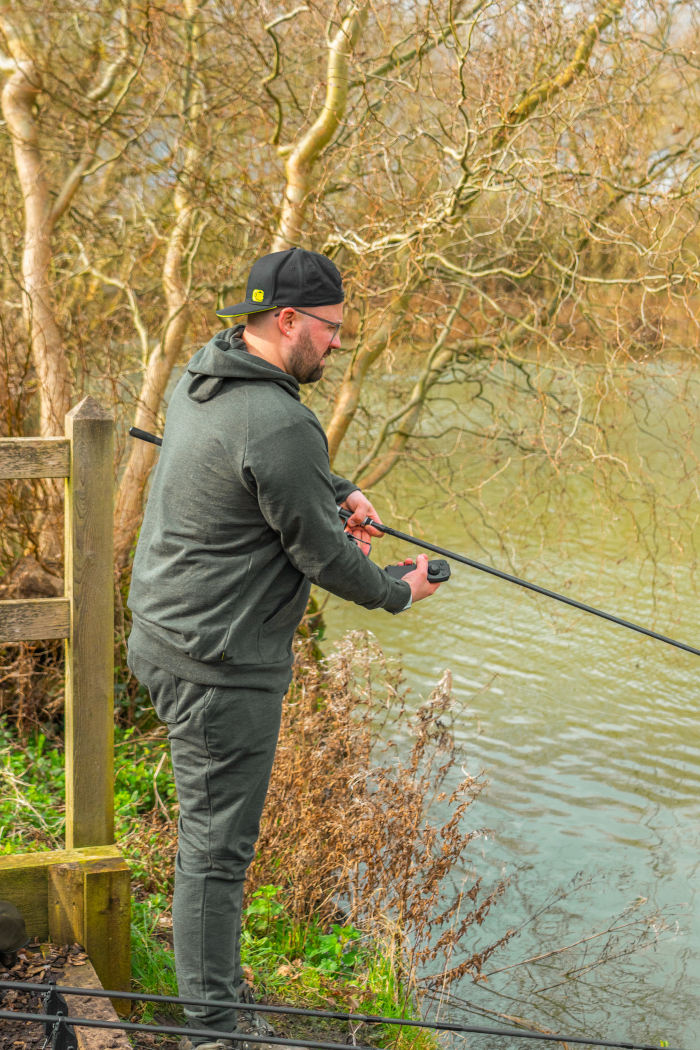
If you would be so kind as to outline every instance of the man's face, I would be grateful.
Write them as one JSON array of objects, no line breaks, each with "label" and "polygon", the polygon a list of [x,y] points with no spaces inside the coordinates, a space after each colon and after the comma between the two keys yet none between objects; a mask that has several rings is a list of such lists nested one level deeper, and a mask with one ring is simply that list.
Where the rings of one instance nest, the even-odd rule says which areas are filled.
[{"label": "man's face", "polygon": [[[300,385],[315,382],[322,378],[326,359],[334,348],[339,350],[340,346],[339,330],[332,326],[342,320],[343,304],[309,308],[308,312],[296,312],[296,318],[301,322],[298,334],[289,352],[286,365],[287,372],[295,377]],[[309,313],[316,315],[310,318]]]}]

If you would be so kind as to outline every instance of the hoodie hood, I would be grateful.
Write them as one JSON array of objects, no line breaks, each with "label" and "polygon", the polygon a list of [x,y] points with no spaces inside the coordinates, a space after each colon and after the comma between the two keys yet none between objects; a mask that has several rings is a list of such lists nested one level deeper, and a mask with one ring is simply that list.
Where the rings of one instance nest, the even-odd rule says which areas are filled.
[{"label": "hoodie hood", "polygon": [[197,402],[206,402],[216,395],[226,379],[274,381],[299,402],[299,383],[295,378],[264,359],[250,353],[241,337],[245,326],[239,325],[218,333],[191,358],[187,370],[191,377],[187,391],[190,398]]}]

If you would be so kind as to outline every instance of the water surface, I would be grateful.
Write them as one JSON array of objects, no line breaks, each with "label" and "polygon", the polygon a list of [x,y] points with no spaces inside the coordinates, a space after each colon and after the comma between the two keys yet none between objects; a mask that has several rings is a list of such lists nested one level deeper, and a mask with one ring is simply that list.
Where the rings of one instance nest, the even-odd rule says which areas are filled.
[{"label": "water surface", "polygon": [[[566,897],[527,925],[490,967],[496,970],[588,937],[574,952],[491,976],[485,989],[466,982],[456,992],[474,1005],[557,1029],[691,1048],[700,1037],[700,929],[694,912],[700,849],[700,730],[697,723],[700,659],[455,564],[452,579],[437,595],[399,616],[371,613],[331,597],[326,608],[329,641],[350,629],[370,629],[388,654],[401,657],[414,693],[426,698],[446,667],[453,672],[459,736],[465,746],[470,773],[485,769],[490,785],[468,816],[494,832],[465,859],[465,869],[486,872],[493,882],[503,870],[512,880],[503,904],[493,912],[480,935],[483,944],[526,920],[563,891]],[[628,514],[603,505],[585,478],[551,503],[552,526],[544,538],[528,500],[507,533],[516,571],[530,579],[698,646],[700,607],[694,595],[692,541],[695,529],[685,502],[682,552],[663,540],[641,542]],[[474,522],[447,510],[419,515],[427,539],[483,561],[490,534],[483,529],[475,543]],[[417,552],[387,539],[374,546],[373,558],[382,564]],[[674,474],[679,456],[659,453],[656,478],[666,472],[679,500],[682,486]],[[643,918],[655,915],[650,951],[635,953]],[[648,539],[654,532],[648,507],[635,513]],[[503,552],[493,541],[493,564],[514,572]],[[406,503],[418,498],[410,478],[403,493]],[[626,927],[608,936],[596,936],[609,924]],[[503,1046],[475,1037],[469,1046]],[[603,947],[608,961],[592,965]],[[565,976],[579,967],[578,981]]]}]

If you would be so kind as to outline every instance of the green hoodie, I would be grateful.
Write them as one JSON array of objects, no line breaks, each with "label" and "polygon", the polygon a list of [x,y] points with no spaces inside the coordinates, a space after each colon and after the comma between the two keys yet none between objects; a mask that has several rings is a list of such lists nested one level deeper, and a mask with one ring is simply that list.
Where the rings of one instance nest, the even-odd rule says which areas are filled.
[{"label": "green hoodie", "polygon": [[311,582],[368,609],[383,608],[395,614],[410,601],[410,585],[393,579],[369,560],[344,532],[336,508],[357,486],[331,474],[325,434],[315,414],[300,402],[298,381],[282,370],[247,351],[240,326],[220,332],[192,358],[170,401],[159,462],[155,471],[136,552],[128,604],[134,615],[130,649],[179,677],[202,684],[234,683],[237,665],[290,666],[293,635],[305,611]]}]

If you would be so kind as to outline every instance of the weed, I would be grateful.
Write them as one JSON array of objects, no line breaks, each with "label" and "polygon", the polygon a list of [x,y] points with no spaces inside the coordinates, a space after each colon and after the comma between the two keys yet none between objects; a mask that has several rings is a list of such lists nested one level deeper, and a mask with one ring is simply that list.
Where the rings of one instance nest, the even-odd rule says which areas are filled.
[{"label": "weed", "polygon": [[16,734],[0,722],[0,855],[36,849],[60,849],[62,845],[65,820],[64,811],[65,777],[63,750],[39,732],[32,735],[24,747],[19,746]]},{"label": "weed", "polygon": [[[59,738],[32,731],[23,743],[4,720],[0,720],[0,853],[9,853],[62,848],[65,824],[65,777],[63,743]],[[168,817],[176,808],[176,796],[165,735],[163,729],[144,737],[132,728],[125,730],[117,727],[115,734],[115,819],[118,837],[128,837],[140,820],[161,806]]]},{"label": "weed", "polygon": [[[157,995],[178,996],[178,989],[173,952],[163,940],[157,936],[159,925],[167,907],[167,901],[164,895],[158,894],[141,901],[132,901],[131,938],[132,968],[132,984],[134,991]],[[153,1019],[155,1005],[147,1003],[137,1012],[145,1024]],[[181,1008],[174,1006],[167,1011],[180,1021],[185,1020]],[[159,1012],[163,1012],[163,1006],[158,1006]]]},{"label": "weed", "polygon": [[[407,705],[399,668],[388,663],[370,636],[354,633],[346,637],[327,659],[320,658],[315,636],[297,638],[294,678],[287,700],[257,855],[247,881],[244,957],[267,992],[316,1003],[345,1002],[388,1013],[413,1009],[419,982],[444,988],[467,973],[478,979],[484,962],[502,941],[477,954],[469,946],[471,926],[482,924],[504,887],[484,893],[479,881],[449,892],[451,873],[478,834],[465,827],[465,816],[481,790],[481,780],[466,776],[448,794],[444,785],[462,760],[452,733],[449,671],[428,700],[412,712]],[[154,717],[149,713],[141,726],[115,729],[115,799],[117,839],[131,866],[135,898],[134,950],[136,979],[152,990],[174,980],[168,947],[159,938],[158,915],[170,900],[177,839],[177,803],[164,726],[142,729]],[[6,852],[60,847],[63,828],[63,758],[60,740],[32,731],[21,749],[16,732],[5,727],[0,734],[0,831]],[[433,803],[440,804],[438,820],[433,815]],[[155,938],[158,952],[148,947]]]},{"label": "weed", "polygon": [[449,792],[444,788],[464,758],[456,746],[451,720],[451,677],[448,671],[425,704],[410,711],[399,667],[388,662],[370,635],[352,631],[337,645],[327,660],[317,660],[310,643],[299,638],[295,675],[284,710],[282,727],[256,859],[248,875],[248,893],[267,885],[281,885],[283,903],[298,924],[313,914],[330,929],[342,904],[346,920],[361,929],[382,929],[397,941],[395,957],[401,961],[401,984],[413,988],[416,973],[430,963],[441,989],[466,974],[477,978],[485,961],[503,940],[478,953],[467,950],[470,927],[481,924],[505,888],[502,883],[485,893],[479,880],[449,893],[451,869],[462,866],[470,845],[481,834],[464,827],[466,814],[482,789],[482,780],[465,775]]}]

